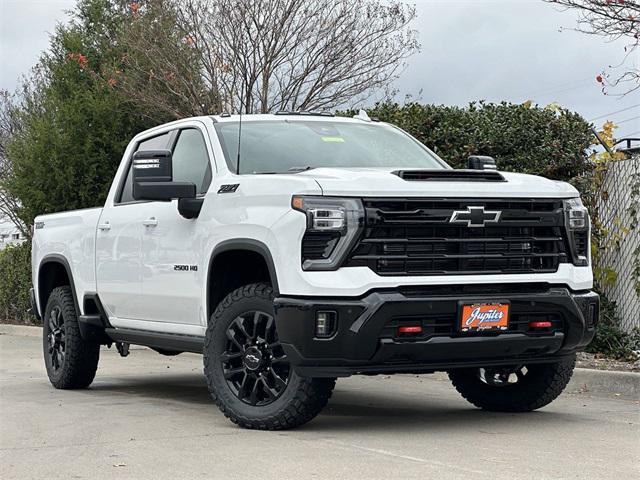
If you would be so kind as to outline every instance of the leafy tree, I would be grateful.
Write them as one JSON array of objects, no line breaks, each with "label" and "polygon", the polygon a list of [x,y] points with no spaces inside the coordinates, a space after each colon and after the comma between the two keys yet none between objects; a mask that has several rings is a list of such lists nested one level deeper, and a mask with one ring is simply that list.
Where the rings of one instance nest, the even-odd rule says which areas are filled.
[{"label": "leafy tree", "polygon": [[133,102],[115,92],[111,85],[103,79],[102,70],[121,61],[126,52],[118,43],[116,35],[131,19],[125,5],[108,0],[80,0],[73,14],[73,18],[69,26],[58,26],[52,39],[50,49],[43,57],[24,89],[34,93],[24,98],[16,115],[20,128],[13,133],[7,145],[6,154],[11,163],[11,176],[2,180],[1,187],[20,201],[16,214],[26,225],[30,225],[37,214],[102,205],[114,173],[129,139],[137,132],[151,126],[151,122],[143,117]]}]

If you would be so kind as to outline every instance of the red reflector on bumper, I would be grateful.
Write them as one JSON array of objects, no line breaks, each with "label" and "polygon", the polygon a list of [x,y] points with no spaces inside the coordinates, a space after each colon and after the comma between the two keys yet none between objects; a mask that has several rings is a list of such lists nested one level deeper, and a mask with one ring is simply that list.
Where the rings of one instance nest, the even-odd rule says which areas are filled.
[{"label": "red reflector on bumper", "polygon": [[549,328],[552,326],[552,322],[548,321],[532,321],[530,322],[529,323],[529,327],[534,329],[539,328]]},{"label": "red reflector on bumper", "polygon": [[422,333],[422,327],[420,326],[402,326],[398,327],[398,335],[405,334],[413,334]]}]

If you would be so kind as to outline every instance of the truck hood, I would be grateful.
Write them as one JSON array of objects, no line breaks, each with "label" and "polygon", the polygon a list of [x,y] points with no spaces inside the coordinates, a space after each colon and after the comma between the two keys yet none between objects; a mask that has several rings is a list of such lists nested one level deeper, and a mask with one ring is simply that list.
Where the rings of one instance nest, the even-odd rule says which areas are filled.
[{"label": "truck hood", "polygon": [[[337,196],[421,197],[486,197],[549,198],[570,198],[579,196],[578,191],[570,184],[532,175],[507,172],[498,172],[503,176],[505,181],[481,181],[464,179],[428,180],[406,180],[394,173],[399,169],[379,168],[318,168],[299,173],[296,175],[313,178],[320,186],[324,195]],[[425,172],[424,170],[406,169],[405,172]]]}]

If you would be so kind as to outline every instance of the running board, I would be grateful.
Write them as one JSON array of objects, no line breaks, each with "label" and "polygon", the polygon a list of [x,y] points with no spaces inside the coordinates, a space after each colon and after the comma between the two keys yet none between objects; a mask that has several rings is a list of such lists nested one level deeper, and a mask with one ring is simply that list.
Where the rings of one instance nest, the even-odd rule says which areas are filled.
[{"label": "running board", "polygon": [[104,331],[113,341],[145,346],[160,349],[173,351],[199,353],[202,354],[204,346],[204,336],[172,334],[154,332],[134,329],[112,328],[108,328]]}]

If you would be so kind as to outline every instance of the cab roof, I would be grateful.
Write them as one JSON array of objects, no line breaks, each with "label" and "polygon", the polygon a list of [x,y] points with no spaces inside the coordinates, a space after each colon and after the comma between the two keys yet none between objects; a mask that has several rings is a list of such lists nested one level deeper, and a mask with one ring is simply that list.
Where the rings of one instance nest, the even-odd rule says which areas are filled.
[{"label": "cab roof", "polygon": [[[242,122],[267,121],[299,120],[310,121],[325,121],[329,120],[333,122],[346,123],[384,123],[374,119],[369,118],[362,109],[359,114],[352,117],[336,116],[332,113],[328,112],[279,112],[272,114],[242,114]],[[213,121],[213,123],[231,123],[240,121],[240,115],[236,114],[223,113],[218,115],[200,116],[188,117],[155,126],[139,133],[134,136],[133,141],[173,126],[178,127],[182,124],[189,121],[199,121],[204,123]]]},{"label": "cab roof", "polygon": [[[242,122],[261,121],[274,121],[291,120],[326,121],[329,119],[333,122],[345,122],[349,123],[368,122],[378,122],[378,120],[369,118],[363,111],[354,117],[337,116],[330,112],[292,112],[284,111],[271,114],[242,114]],[[223,123],[228,122],[236,122],[240,120],[240,115],[236,114],[223,113],[218,115],[213,115],[210,117],[215,122]]]}]

